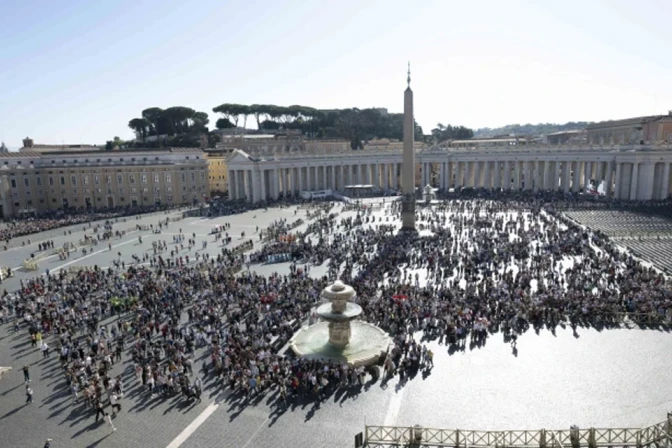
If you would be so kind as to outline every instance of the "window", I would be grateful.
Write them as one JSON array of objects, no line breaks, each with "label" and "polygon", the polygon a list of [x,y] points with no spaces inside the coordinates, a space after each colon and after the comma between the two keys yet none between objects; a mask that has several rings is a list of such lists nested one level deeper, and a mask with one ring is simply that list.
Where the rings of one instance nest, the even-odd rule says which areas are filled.
[{"label": "window", "polygon": [[168,193],[172,193],[172,188],[173,187],[169,186],[167,187],[166,188],[166,192]]},{"label": "window", "polygon": [[183,183],[186,182],[186,175],[185,173],[181,173],[181,179]]},{"label": "window", "polygon": [[101,188],[96,188],[95,190],[97,194],[101,194],[102,192]]},{"label": "window", "polygon": [[77,181],[76,176],[71,176],[71,184],[72,186],[76,186],[77,185]]},{"label": "window", "polygon": [[160,193],[160,187],[155,187],[154,191],[156,192],[154,193]]},{"label": "window", "polygon": [[15,179],[11,179],[11,187],[13,188],[17,188],[16,180]]},{"label": "window", "polygon": [[106,178],[106,184],[108,185],[112,183],[112,179],[111,175],[107,175]]},{"label": "window", "polygon": [[173,197],[171,196],[167,196],[167,200],[170,201],[174,200],[173,199]]},{"label": "window", "polygon": [[123,175],[119,174],[117,176],[117,184],[122,184],[123,182]]},{"label": "window", "polygon": [[201,179],[204,183],[205,181],[205,173],[203,170],[201,173]]},{"label": "window", "polygon": [[100,183],[100,176],[98,175],[94,175],[94,183],[95,185],[99,185]]},{"label": "window", "polygon": [[119,188],[119,194],[123,194],[124,193],[124,189],[123,188]]},{"label": "window", "polygon": [[129,174],[129,183],[131,184],[135,184],[135,175],[133,174]]},{"label": "window", "polygon": [[171,175],[170,173],[166,173],[165,176],[165,181],[166,183],[170,183],[172,182],[171,179]]},{"label": "window", "polygon": [[147,187],[143,187],[142,189],[143,193],[147,193],[149,192],[149,188]]},{"label": "window", "polygon": [[32,200],[27,200],[26,204],[28,205],[26,206],[32,206]]},{"label": "window", "polygon": [[191,174],[191,181],[194,182],[195,182],[196,178],[195,173],[193,172],[189,173]]},{"label": "window", "polygon": [[83,190],[85,195],[86,193],[87,195],[90,194],[90,188],[84,188]]},{"label": "window", "polygon": [[37,194],[39,195],[37,196],[42,196],[44,195],[44,191],[40,189],[41,190],[38,190]]},{"label": "window", "polygon": [[42,182],[41,177],[37,177],[36,179],[36,183],[38,187],[42,186]]},{"label": "window", "polygon": [[159,175],[160,174],[156,173],[154,175],[154,183],[158,184],[159,182]]},{"label": "window", "polygon": [[60,178],[60,183],[61,185],[65,185],[65,178],[66,177],[62,176]]},{"label": "window", "polygon": [[89,185],[89,177],[84,175],[83,180],[84,185]]},{"label": "window", "polygon": [[30,197],[32,193],[31,190],[26,190],[25,195],[28,197]]},{"label": "window", "polygon": [[141,176],[141,183],[143,184],[147,184],[147,174],[144,174],[144,172]]}]

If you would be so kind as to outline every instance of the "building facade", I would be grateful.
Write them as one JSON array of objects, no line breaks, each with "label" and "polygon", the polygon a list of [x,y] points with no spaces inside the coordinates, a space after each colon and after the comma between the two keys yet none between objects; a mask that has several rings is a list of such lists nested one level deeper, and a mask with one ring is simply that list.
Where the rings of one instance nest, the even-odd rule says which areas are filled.
[{"label": "building facade", "polygon": [[222,148],[218,149],[206,149],[205,152],[208,165],[208,191],[211,196],[224,195],[228,190],[228,169],[227,160],[233,150],[229,148]]},{"label": "building facade", "polygon": [[672,143],[672,111],[665,115],[661,115],[640,117],[618,120],[605,121],[591,124],[586,127],[588,144],[639,144]]},{"label": "building facade", "polygon": [[100,148],[74,151],[61,147],[36,147],[37,151],[25,147],[19,152],[0,153],[0,203],[2,217],[66,209],[103,209],[124,206],[138,207],[153,205],[178,205],[202,202],[208,194],[208,164],[204,153],[200,149],[184,148],[141,149],[105,151]]},{"label": "building facade", "polygon": [[[431,148],[416,152],[416,186],[430,185],[440,189],[467,187],[512,190],[556,190],[577,192],[602,185],[607,196],[627,200],[647,200],[668,198],[672,190],[670,171],[672,160],[672,145],[574,146],[540,145],[480,147],[478,152],[463,148]],[[329,189],[344,192],[347,185],[368,184],[384,190],[401,188],[402,151],[346,151],[339,153],[316,155],[288,154],[274,158],[253,157],[243,151],[235,150],[228,161],[230,198],[256,202],[286,196],[297,195],[302,191]]]},{"label": "building facade", "polygon": [[221,142],[217,144],[217,149],[241,150],[251,155],[266,155],[294,153],[325,153],[338,152],[350,149],[350,141],[339,139],[308,139],[303,137],[300,133],[294,132],[282,133],[272,134],[254,134],[223,136]]}]

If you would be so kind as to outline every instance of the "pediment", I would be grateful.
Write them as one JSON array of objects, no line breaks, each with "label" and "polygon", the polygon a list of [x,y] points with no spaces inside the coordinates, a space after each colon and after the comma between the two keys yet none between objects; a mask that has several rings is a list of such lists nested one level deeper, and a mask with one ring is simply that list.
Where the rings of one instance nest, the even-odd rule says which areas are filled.
[{"label": "pediment", "polygon": [[228,159],[228,164],[237,163],[246,163],[250,162],[250,158],[248,154],[247,155],[244,151],[238,150],[234,150]]}]

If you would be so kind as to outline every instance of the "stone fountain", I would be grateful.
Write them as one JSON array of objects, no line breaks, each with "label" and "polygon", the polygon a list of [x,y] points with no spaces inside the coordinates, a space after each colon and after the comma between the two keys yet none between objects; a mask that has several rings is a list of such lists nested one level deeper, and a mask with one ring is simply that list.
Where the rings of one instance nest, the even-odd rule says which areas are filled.
[{"label": "stone fountain", "polygon": [[375,363],[387,350],[391,341],[389,335],[377,326],[355,319],[361,315],[362,311],[361,306],[353,302],[356,296],[355,289],[338,280],[328,286],[323,290],[321,296],[327,301],[318,307],[317,314],[323,321],[314,325],[302,328],[295,334],[290,342],[291,349],[299,356],[309,359],[319,359],[331,361],[339,364],[344,362],[356,366]]}]

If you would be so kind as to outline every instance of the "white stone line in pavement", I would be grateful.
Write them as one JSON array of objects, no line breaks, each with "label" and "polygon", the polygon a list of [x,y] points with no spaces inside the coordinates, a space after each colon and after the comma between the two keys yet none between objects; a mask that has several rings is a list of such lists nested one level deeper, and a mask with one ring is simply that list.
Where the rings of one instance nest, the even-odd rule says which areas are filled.
[{"label": "white stone line in pavement", "polygon": [[[63,268],[78,262],[79,261],[86,259],[104,252],[107,252],[111,249],[106,248],[95,252],[88,254],[65,263],[61,265],[50,270],[51,273],[58,271]],[[131,239],[131,240],[120,243],[112,246],[113,249],[122,246],[136,241],[135,239]],[[147,235],[146,238],[151,236],[153,235]]]},{"label": "white stone line in pavement", "polygon": [[395,424],[401,409],[401,405],[405,388],[401,388],[398,392],[393,395],[390,401],[385,417],[383,426],[394,426]]},{"label": "white stone line in pavement", "polygon": [[199,416],[194,419],[172,442],[166,448],[177,448],[181,446],[214,412],[219,406],[219,404],[212,403],[203,410]]},{"label": "white stone line in pavement", "polygon": [[266,427],[266,423],[267,423],[269,419],[267,416],[261,423],[257,429],[250,437],[248,440],[241,448],[247,448],[257,435],[260,431]]}]

